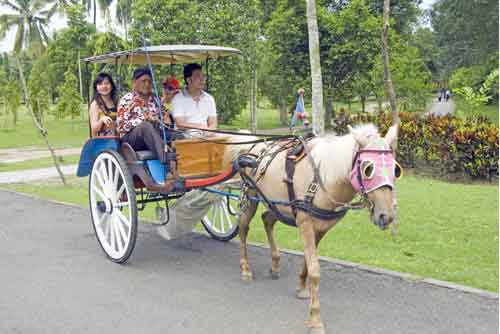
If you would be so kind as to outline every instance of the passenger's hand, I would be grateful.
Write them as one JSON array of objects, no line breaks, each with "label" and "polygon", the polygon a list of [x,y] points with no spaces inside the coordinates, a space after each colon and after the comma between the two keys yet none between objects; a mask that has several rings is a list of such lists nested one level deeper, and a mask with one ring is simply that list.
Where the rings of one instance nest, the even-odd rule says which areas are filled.
[{"label": "passenger's hand", "polygon": [[109,127],[113,122],[113,121],[110,117],[106,116],[104,116],[101,118],[101,122],[107,127]]}]

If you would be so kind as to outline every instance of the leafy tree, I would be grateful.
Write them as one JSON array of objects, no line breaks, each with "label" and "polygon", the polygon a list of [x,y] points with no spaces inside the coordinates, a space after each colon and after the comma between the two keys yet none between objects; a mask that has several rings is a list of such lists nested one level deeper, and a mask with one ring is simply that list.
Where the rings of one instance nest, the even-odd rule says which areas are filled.
[{"label": "leafy tree", "polygon": [[380,38],[382,22],[381,18],[373,15],[362,0],[351,0],[340,12],[323,11],[324,29],[325,33],[322,41],[323,49],[322,60],[325,65],[323,70],[329,89],[330,98],[344,99],[349,103],[356,96],[360,96],[362,103],[373,89],[373,80],[370,76],[370,72],[380,55]]},{"label": "leafy tree", "polygon": [[[287,107],[295,102],[297,88],[302,86],[307,87],[311,86],[308,42],[307,31],[306,9],[305,2],[300,0],[278,0],[275,10],[265,28],[265,39],[260,43],[261,47],[263,64],[260,66],[259,85],[262,94],[268,98],[274,106],[278,106],[280,111],[280,119],[283,124],[287,124]],[[322,35],[321,24],[321,16],[319,16],[320,39]],[[319,45],[323,45],[321,39]],[[324,59],[322,53],[320,58]]]},{"label": "leafy tree", "polygon": [[59,88],[60,98],[56,107],[56,117],[60,119],[68,115],[69,115],[73,120],[75,116],[80,114],[81,101],[80,97],[77,92],[77,79],[72,71],[69,70],[65,72],[65,80],[63,84]]},{"label": "leafy tree", "polygon": [[18,116],[18,110],[21,104],[21,90],[19,84],[17,80],[9,80],[5,88],[4,95],[5,101],[6,111],[12,115],[12,120],[14,128],[17,124]]},{"label": "leafy tree", "polygon": [[467,104],[469,112],[473,112],[479,107],[488,103],[492,99],[494,95],[498,95],[499,73],[498,69],[495,69],[488,75],[483,83],[478,90],[474,90],[472,87],[468,86],[461,87],[454,90],[456,94],[462,96]]},{"label": "leafy tree", "polygon": [[0,0],[0,4],[8,8],[9,10],[14,12],[14,14],[0,14],[0,39],[3,39],[8,31],[12,28],[16,27],[16,32],[14,46],[14,50],[18,51],[26,48],[28,52],[39,56],[44,50],[49,39],[45,31],[47,27],[48,21],[45,8],[48,2],[43,0]]},{"label": "leafy tree", "polygon": [[167,0],[147,0],[139,2],[134,2],[132,11],[133,23],[131,31],[134,46],[142,45],[141,38],[142,30],[152,44],[215,44],[236,47],[243,51],[244,57],[239,59],[231,58],[210,62],[210,84],[209,89],[216,99],[219,117],[223,121],[228,121],[235,117],[247,103],[250,83],[251,56],[256,47],[259,13],[257,0],[229,1],[230,0],[217,1],[212,0],[204,1]]},{"label": "leafy tree", "polygon": [[48,58],[46,53],[36,60],[30,73],[28,83],[28,89],[30,100],[33,101],[33,111],[38,120],[39,123],[43,124],[44,119],[45,111],[49,109],[49,89],[47,83],[47,77],[46,70],[48,66]]},{"label": "leafy tree", "polygon": [[438,50],[440,50],[439,57],[439,64],[443,77],[447,78],[456,68],[469,66],[486,63],[492,54],[496,54],[498,59],[498,45],[499,37],[498,32],[499,16],[499,2],[496,0],[438,0],[433,6],[430,14],[432,26],[436,34]]}]

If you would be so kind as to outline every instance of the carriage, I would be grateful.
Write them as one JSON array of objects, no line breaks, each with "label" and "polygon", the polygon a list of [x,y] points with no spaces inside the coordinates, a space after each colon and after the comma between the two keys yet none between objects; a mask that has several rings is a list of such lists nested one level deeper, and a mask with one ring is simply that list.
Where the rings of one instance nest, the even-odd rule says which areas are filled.
[{"label": "carriage", "polygon": [[[169,214],[169,201],[179,198],[191,190],[198,189],[218,194],[217,200],[212,203],[207,215],[200,221],[212,238],[222,241],[227,241],[235,237],[238,232],[236,216],[238,196],[231,191],[239,188],[239,180],[235,178],[238,169],[254,163],[244,156],[230,163],[223,164],[224,147],[222,138],[212,141],[201,138],[173,139],[167,145],[167,164],[154,159],[151,151],[135,151],[128,143],[120,142],[119,137],[95,137],[89,139],[82,148],[77,174],[80,178],[89,176],[89,203],[92,223],[97,240],[108,257],[114,262],[123,263],[129,258],[134,248],[137,236],[138,220],[138,212],[144,210],[147,204],[164,202],[163,215],[160,224],[168,224]],[[242,54],[238,49],[216,46],[194,45],[169,45],[144,47],[129,51],[116,52],[84,59],[85,64],[137,65],[148,64],[151,68],[152,64],[170,65],[204,61],[208,69],[209,60],[217,60],[223,57]],[[217,185],[217,189],[206,188]]]}]

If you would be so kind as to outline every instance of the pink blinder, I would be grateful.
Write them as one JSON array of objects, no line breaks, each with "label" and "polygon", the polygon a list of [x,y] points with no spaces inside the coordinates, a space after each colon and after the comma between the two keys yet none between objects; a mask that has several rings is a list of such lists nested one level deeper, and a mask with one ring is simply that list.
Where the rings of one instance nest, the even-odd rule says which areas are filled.
[{"label": "pink blinder", "polygon": [[361,192],[368,193],[377,189],[383,186],[388,186],[393,190],[396,177],[395,172],[396,166],[396,162],[390,148],[382,138],[381,140],[371,147],[367,147],[359,151],[354,162],[352,171],[351,172],[351,183],[356,192]]}]

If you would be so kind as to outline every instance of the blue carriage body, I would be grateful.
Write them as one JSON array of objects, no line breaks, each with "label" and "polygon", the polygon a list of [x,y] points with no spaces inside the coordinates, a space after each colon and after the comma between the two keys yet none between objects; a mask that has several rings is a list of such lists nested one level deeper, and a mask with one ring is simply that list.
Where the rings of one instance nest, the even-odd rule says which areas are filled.
[{"label": "blue carriage body", "polygon": [[[85,144],[82,150],[77,171],[77,176],[84,177],[90,175],[94,161],[100,153],[106,150],[119,151],[120,141],[118,137],[96,137],[88,140]],[[160,184],[164,182],[167,172],[165,166],[158,160],[139,160],[137,163],[143,164],[145,169],[147,169],[155,182]]]}]

